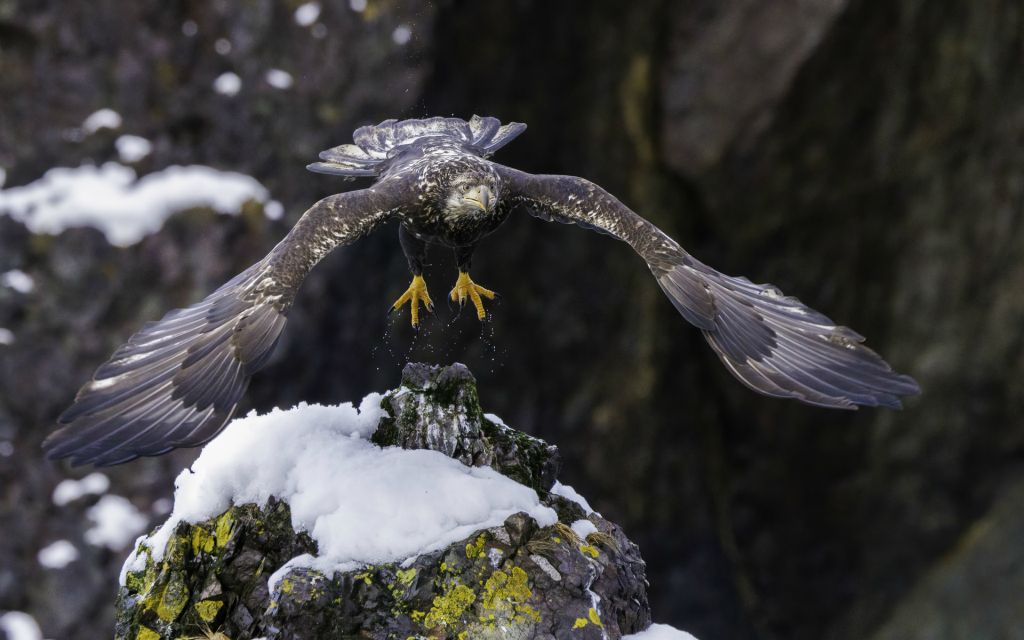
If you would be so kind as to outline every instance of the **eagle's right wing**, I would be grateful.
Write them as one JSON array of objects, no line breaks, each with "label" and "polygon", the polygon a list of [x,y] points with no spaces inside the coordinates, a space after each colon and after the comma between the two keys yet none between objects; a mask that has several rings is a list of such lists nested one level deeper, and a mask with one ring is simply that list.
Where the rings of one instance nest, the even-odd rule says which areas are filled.
[{"label": "eagle's right wing", "polygon": [[502,197],[525,206],[537,217],[592,228],[629,243],[645,261],[675,308],[691,323],[701,328],[708,342],[731,373],[750,388],[765,395],[792,398],[818,406],[853,409],[859,405],[901,407],[899,396],[919,393],[919,387],[911,377],[897,373],[873,351],[862,344],[864,338],[768,284],[755,284],[745,278],[725,275],[695,259],[666,234],[592,182],[573,176],[533,175],[498,165],[506,193]]},{"label": "eagle's right wing", "polygon": [[286,315],[305,276],[319,260],[336,247],[353,242],[399,211],[409,199],[403,180],[385,180],[366,189],[330,196],[316,203],[303,215],[287,236],[265,257],[195,305],[170,312],[159,321],[148,323],[95,372],[94,378],[80,389],[73,404],[57,419],[60,426],[43,444],[50,458],[70,458],[73,464],[115,465],[142,456],[158,455],[175,448],[198,446],[215,436],[232,416],[252,374],[266,363],[284,326]]}]

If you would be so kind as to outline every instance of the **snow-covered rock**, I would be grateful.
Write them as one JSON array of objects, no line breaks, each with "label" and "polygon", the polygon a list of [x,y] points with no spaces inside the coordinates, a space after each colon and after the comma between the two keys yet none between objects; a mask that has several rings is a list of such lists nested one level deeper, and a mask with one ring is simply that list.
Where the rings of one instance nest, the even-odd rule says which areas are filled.
[{"label": "snow-covered rock", "polygon": [[116,632],[117,638],[174,638],[212,632],[230,637],[303,638],[336,637],[397,638],[544,638],[615,639],[650,628],[643,559],[619,527],[583,506],[587,502],[570,489],[553,492],[558,466],[557,450],[482,413],[474,379],[464,366],[437,367],[409,364],[398,390],[369,396],[358,406],[303,406],[235,420],[177,480],[174,509],[162,527],[139,540],[122,573]]}]

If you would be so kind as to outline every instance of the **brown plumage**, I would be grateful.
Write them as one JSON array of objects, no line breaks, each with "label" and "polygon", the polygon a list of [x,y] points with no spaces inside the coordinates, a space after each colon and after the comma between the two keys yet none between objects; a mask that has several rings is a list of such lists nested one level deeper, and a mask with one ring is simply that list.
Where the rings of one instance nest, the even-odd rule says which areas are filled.
[{"label": "brown plumage", "polygon": [[490,161],[488,157],[524,130],[525,125],[474,116],[469,122],[454,118],[390,121],[355,131],[353,144],[331,148],[309,169],[350,178],[369,177],[377,179],[371,187],[328,197],[313,205],[270,254],[198,303],[145,326],[100,367],[59,420],[60,427],[43,445],[51,457],[106,466],[204,443],[217,434],[231,417],[253,373],[266,362],[283,328],[287,312],[306,274],[328,253],[369,233],[386,220],[399,219],[402,245],[414,277],[422,274],[422,257],[428,243],[451,247],[467,280],[474,245],[521,206],[537,217],[595,229],[627,242],[643,258],[675,308],[702,332],[728,369],[747,386],[761,393],[827,407],[854,408],[858,405],[900,407],[899,396],[919,393],[915,380],[899,374],[862,343],[864,338],[772,287],[721,274],[687,254],[675,241],[595,184],[577,177],[530,175]]}]

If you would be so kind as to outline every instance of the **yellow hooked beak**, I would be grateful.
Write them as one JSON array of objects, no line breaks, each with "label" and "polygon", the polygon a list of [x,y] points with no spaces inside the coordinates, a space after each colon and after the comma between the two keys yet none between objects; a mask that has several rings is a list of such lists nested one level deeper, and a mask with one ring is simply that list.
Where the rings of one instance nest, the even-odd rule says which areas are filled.
[{"label": "yellow hooked beak", "polygon": [[490,211],[494,203],[495,198],[489,187],[485,185],[478,185],[466,192],[463,198],[485,212]]}]

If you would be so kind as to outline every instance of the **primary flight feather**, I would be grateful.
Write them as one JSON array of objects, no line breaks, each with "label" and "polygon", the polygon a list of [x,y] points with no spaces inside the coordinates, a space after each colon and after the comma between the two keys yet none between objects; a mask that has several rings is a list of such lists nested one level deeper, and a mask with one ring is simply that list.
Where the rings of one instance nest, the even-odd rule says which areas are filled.
[{"label": "primary flight feather", "polygon": [[338,176],[375,178],[371,187],[324,198],[312,206],[270,254],[198,303],[146,325],[102,365],[58,420],[60,428],[43,443],[51,458],[69,458],[76,464],[110,465],[207,442],[223,428],[235,410],[252,374],[266,362],[280,335],[293,299],[309,271],[334,248],[353,242],[386,221],[397,218],[401,245],[414,279],[392,308],[396,310],[409,303],[412,325],[418,325],[420,306],[434,307],[421,273],[428,244],[453,248],[460,275],[449,296],[460,303],[471,302],[481,320],[486,317],[484,301],[496,295],[470,279],[471,257],[478,241],[498,227],[518,207],[540,218],[574,224],[604,232],[628,243],[642,257],[679,314],[699,328],[730,372],[747,386],[760,393],[826,407],[855,408],[859,405],[901,407],[899,397],[920,392],[914,379],[897,373],[863,342],[862,337],[770,286],[722,274],[692,257],[671,238],[595,184],[578,177],[527,174],[487,159],[525,129],[525,125],[474,116],[470,121],[453,118],[389,121],[356,130],[353,143],[329,149],[309,169]]}]

